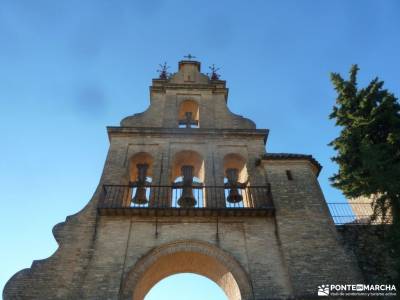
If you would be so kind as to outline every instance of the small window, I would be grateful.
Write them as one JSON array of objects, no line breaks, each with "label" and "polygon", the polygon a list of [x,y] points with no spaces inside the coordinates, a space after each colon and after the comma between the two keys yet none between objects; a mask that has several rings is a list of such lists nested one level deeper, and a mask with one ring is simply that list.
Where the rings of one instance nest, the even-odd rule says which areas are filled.
[{"label": "small window", "polygon": [[291,171],[290,170],[286,170],[286,175],[288,180],[292,181],[293,180],[293,176]]}]

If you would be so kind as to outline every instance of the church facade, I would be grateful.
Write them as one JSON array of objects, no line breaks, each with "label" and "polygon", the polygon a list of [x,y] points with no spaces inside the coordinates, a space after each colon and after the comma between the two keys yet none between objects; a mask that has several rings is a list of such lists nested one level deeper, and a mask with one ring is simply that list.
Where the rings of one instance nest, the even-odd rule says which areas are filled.
[{"label": "church facade", "polygon": [[317,287],[323,284],[346,284],[363,282],[354,258],[342,246],[317,179],[321,166],[311,155],[265,152],[268,130],[256,128],[255,123],[228,110],[228,90],[224,81],[214,72],[209,76],[202,73],[200,61],[184,60],[179,62],[178,71],[169,76],[164,68],[150,88],[150,106],[145,112],[126,117],[118,127],[107,127],[110,146],[99,185],[89,203],[79,212],[53,228],[53,234],[60,247],[50,258],[33,262],[31,268],[20,271],[9,280],[3,292],[4,299],[142,299],[157,282],[170,275],[187,272],[203,275],[217,283],[225,292],[229,299],[259,300],[264,299],[317,299]]}]

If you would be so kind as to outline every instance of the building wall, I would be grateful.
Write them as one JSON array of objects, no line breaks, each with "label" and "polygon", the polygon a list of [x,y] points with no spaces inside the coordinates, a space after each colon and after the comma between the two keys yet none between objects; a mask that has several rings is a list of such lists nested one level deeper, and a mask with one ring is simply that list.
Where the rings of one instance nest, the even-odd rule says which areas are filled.
[{"label": "building wall", "polygon": [[[343,248],[316,177],[316,173],[312,165],[307,161],[300,160],[296,161],[263,161],[268,179],[271,184],[276,214],[277,232],[283,255],[289,271],[290,280],[293,286],[294,294],[298,297],[306,299],[315,294],[318,285],[339,283],[346,284],[364,282],[356,264],[355,258]],[[293,180],[289,180],[286,173],[287,169],[291,172]]]},{"label": "building wall", "polygon": [[[252,285],[253,299],[284,299],[289,296],[293,296],[297,299],[311,299],[315,297],[317,286],[326,283],[359,283],[363,281],[354,258],[342,245],[328,211],[316,177],[315,169],[306,159],[297,161],[262,161],[261,167],[271,185],[276,212],[276,217],[220,218],[218,227],[219,235],[216,239],[216,218],[182,217],[178,218],[166,217],[157,219],[157,237],[156,235],[156,218],[96,216],[97,195],[82,212],[69,218],[66,223],[55,227],[55,235],[61,246],[54,256],[42,262],[35,262],[32,268],[17,274],[7,285],[3,295],[5,299],[118,299],[124,279],[139,259],[153,249],[171,242],[184,240],[201,241],[210,243],[232,255],[246,272]],[[110,179],[121,178],[126,170],[122,166],[125,141],[121,139],[119,143],[113,142],[102,179],[102,183]],[[287,180],[286,169],[291,171],[294,180]]]},{"label": "building wall", "polygon": [[[345,283],[360,282],[358,270],[353,258],[345,252],[340,243],[317,180],[315,168],[308,160],[261,160],[265,152],[265,140],[268,130],[257,130],[252,121],[230,112],[226,104],[228,92],[223,81],[213,81],[200,72],[200,62],[184,61],[179,64],[179,72],[167,80],[153,80],[153,85],[150,89],[150,107],[145,112],[128,117],[121,121],[121,127],[108,127],[110,146],[100,183],[93,198],[83,210],[55,227],[54,234],[60,246],[54,255],[44,261],[35,261],[30,269],[26,269],[16,274],[7,284],[3,293],[4,299],[118,299],[125,279],[138,261],[150,251],[169,243],[179,241],[201,241],[209,244],[233,257],[243,271],[251,285],[251,299],[277,299],[291,296],[301,299],[314,298],[318,285],[326,283]],[[146,151],[153,159],[153,184],[169,185],[173,179],[174,161],[176,154],[184,150],[190,150],[202,156],[204,173],[203,180],[206,185],[222,185],[224,176],[224,156],[234,153],[244,158],[250,186],[271,184],[276,211],[276,217],[241,217],[219,218],[218,223],[218,239],[216,233],[216,218],[184,217],[176,218],[168,217],[158,218],[156,235],[156,218],[122,217],[101,216],[97,214],[97,206],[103,184],[128,184],[131,179],[129,173],[131,156]],[[200,129],[178,129],[179,107],[184,100],[196,101],[199,106]],[[287,180],[286,170],[291,170],[294,180]]]},{"label": "building wall", "polygon": [[351,253],[354,253],[358,264],[366,283],[371,284],[393,284],[398,277],[398,273],[400,270],[396,270],[396,262],[394,256],[395,250],[391,244],[385,239],[390,233],[390,225],[342,225],[338,227],[338,232],[346,249]]},{"label": "building wall", "polygon": [[202,241],[214,245],[232,255],[244,269],[252,285],[255,299],[287,298],[291,293],[291,287],[289,283],[287,271],[280,256],[280,252],[275,233],[275,225],[272,218],[219,218],[218,223],[218,236],[216,218],[199,217],[195,218],[180,218],[166,217],[158,219],[157,230],[155,218],[134,217],[130,218],[118,217],[101,217],[98,228],[94,248],[95,254],[88,269],[88,273],[84,285],[84,299],[117,299],[121,290],[121,282],[135,265],[139,259],[155,248],[175,241]]},{"label": "building wall", "polygon": [[[84,210],[75,215],[67,217],[66,221],[58,224],[53,229],[53,234],[59,246],[55,253],[47,259],[33,261],[30,268],[21,270],[9,279],[3,291],[3,300],[25,299],[29,300],[64,299],[81,299],[80,295],[82,278],[86,276],[86,267],[92,256],[92,248],[97,219],[96,214],[96,202],[92,201]],[[29,251],[29,245],[27,245],[27,251]]]},{"label": "building wall", "polygon": [[181,151],[193,151],[198,153],[204,161],[205,175],[205,183],[208,185],[219,185],[223,184],[224,173],[223,166],[223,160],[225,155],[233,153],[238,154],[246,160],[247,171],[252,180],[253,185],[260,184],[265,184],[264,174],[261,168],[257,168],[256,163],[257,159],[264,153],[264,134],[259,134],[257,138],[244,136],[238,137],[224,137],[223,133],[215,132],[217,133],[200,136],[193,136],[189,135],[185,136],[168,133],[147,135],[145,134],[135,134],[132,136],[120,136],[112,137],[110,150],[112,154],[112,158],[105,165],[103,182],[110,184],[127,184],[129,179],[128,176],[130,158],[136,154],[142,152],[149,153],[154,159],[153,172],[154,176],[153,181],[156,184],[170,184],[172,179],[171,174],[173,167],[175,155]]},{"label": "building wall", "polygon": [[385,213],[385,219],[383,216],[382,211],[378,209],[376,212],[376,216],[374,216],[374,211],[375,207],[379,209],[379,206],[376,207],[376,201],[379,197],[379,195],[372,195],[369,197],[362,196],[354,198],[349,198],[348,202],[352,209],[355,218],[354,222],[361,224],[392,224],[392,213],[389,207]]}]

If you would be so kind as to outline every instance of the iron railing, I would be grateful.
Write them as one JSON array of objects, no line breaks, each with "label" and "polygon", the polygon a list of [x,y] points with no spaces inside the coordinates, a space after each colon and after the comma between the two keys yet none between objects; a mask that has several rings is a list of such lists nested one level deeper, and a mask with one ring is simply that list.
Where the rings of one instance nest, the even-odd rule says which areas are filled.
[{"label": "iron railing", "polygon": [[335,225],[372,225],[387,224],[389,221],[383,219],[382,215],[378,215],[372,218],[373,212],[373,205],[369,202],[338,202],[334,203],[328,203],[328,206]]},{"label": "iron railing", "polygon": [[[180,201],[184,188],[178,185],[150,185],[142,187],[141,198],[145,195],[146,201],[137,201],[135,197],[138,191],[138,187],[134,185],[103,185],[102,195],[100,199],[98,207],[110,209],[133,208],[165,208],[188,209],[247,209],[269,209],[273,208],[273,204],[269,185],[263,186],[241,186],[237,187],[221,186],[207,186],[199,184],[195,184],[191,187],[191,193],[195,200],[194,205],[189,207],[184,207]],[[233,188],[235,195],[241,195],[234,197],[235,202],[227,201],[233,197],[228,198]]]},{"label": "iron railing", "polygon": [[[207,186],[200,184],[194,184],[191,188],[191,194],[195,200],[193,206],[187,207],[180,205],[180,200],[184,188],[178,184],[168,185],[153,185],[149,184],[143,188],[141,195],[145,197],[147,201],[141,202],[135,202],[135,197],[138,187],[135,185],[104,185],[98,206],[99,209],[107,212],[118,211],[118,214],[127,214],[127,209],[158,210],[156,209],[179,210],[191,210],[204,211],[217,210],[234,211],[248,211],[261,210],[270,211],[266,215],[274,212],[274,207],[271,192],[270,185],[262,186],[243,186],[231,187],[227,185],[221,186]],[[372,218],[373,208],[370,202],[336,202],[334,203],[327,203],[335,225],[353,225],[384,224],[388,222],[379,216]],[[233,188],[238,196],[234,202],[228,200]]]}]

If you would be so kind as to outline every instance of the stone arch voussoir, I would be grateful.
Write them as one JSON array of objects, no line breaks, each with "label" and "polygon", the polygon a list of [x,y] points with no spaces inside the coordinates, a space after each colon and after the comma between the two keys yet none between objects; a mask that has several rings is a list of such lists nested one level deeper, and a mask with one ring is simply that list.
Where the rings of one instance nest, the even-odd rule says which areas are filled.
[{"label": "stone arch voussoir", "polygon": [[151,250],[146,254],[140,258],[127,274],[123,282],[121,294],[123,300],[142,300],[149,290],[158,282],[166,277],[179,273],[189,272],[198,274],[206,277],[214,281],[224,290],[227,295],[229,300],[237,300],[241,299],[246,300],[253,299],[251,285],[249,278],[246,272],[235,258],[227,252],[216,246],[206,242],[189,240],[190,241],[179,241],[165,244]]}]

